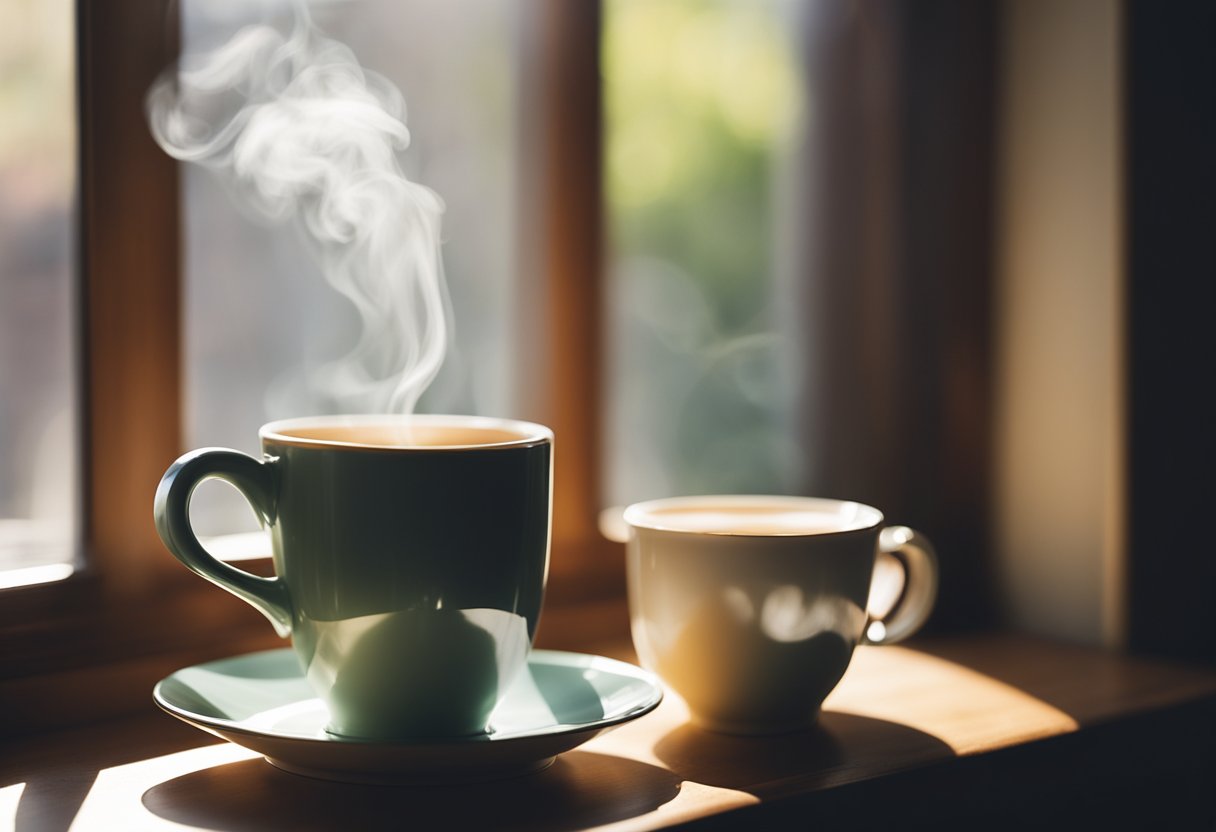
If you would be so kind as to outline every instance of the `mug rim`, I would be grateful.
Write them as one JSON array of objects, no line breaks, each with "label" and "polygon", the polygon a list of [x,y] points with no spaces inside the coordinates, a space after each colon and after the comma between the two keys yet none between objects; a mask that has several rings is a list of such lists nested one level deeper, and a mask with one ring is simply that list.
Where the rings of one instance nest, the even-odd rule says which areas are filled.
[{"label": "mug rim", "polygon": [[[511,449],[534,447],[554,442],[552,429],[538,423],[501,417],[448,414],[336,414],[330,415],[295,417],[268,422],[259,429],[259,439],[263,442],[307,448],[377,451],[396,453],[406,453]],[[492,430],[517,434],[519,438],[505,441],[465,444],[425,445],[389,445],[316,438],[290,435],[290,430],[314,427],[344,427],[399,426],[407,425],[423,427],[451,427]]]},{"label": "mug rim", "polygon": [[[621,518],[633,529],[662,532],[681,535],[734,538],[795,538],[826,537],[872,531],[884,525],[884,517],[881,511],[864,503],[849,500],[789,495],[715,494],[711,495],[694,495],[663,498],[633,503],[625,508]],[[792,510],[830,511],[837,514],[842,507],[851,507],[860,514],[869,516],[858,525],[836,530],[740,531],[691,529],[674,524],[665,524],[651,513],[665,509],[730,507],[742,506],[787,506]]]}]

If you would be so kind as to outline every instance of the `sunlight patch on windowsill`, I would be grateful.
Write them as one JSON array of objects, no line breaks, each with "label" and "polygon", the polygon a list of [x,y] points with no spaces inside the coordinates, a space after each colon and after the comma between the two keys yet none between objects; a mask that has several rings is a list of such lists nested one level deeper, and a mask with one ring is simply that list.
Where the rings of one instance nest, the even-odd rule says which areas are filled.
[{"label": "sunlight patch on windowsill", "polygon": [[40,584],[61,580],[70,576],[75,568],[72,562],[73,532],[68,524],[42,519],[0,518],[0,589]]},{"label": "sunlight patch on windowsill", "polygon": [[17,829],[16,822],[18,807],[26,785],[24,781],[0,788],[0,828],[9,829]]},{"label": "sunlight patch on windowsill", "polygon": [[[951,661],[905,647],[859,647],[843,680],[825,701],[824,709],[884,720],[908,726],[942,740],[960,757],[1079,730],[1078,721],[1066,712],[1017,687]],[[891,679],[899,679],[899,686],[892,686]]]},{"label": "sunlight patch on windowsill", "polygon": [[[84,800],[72,824],[72,828],[95,829],[109,829],[147,827],[149,819],[142,808],[141,799],[145,792],[158,785],[188,774],[221,765],[257,758],[257,753],[226,742],[216,745],[209,745],[117,766],[100,771],[93,786]],[[168,827],[171,823],[165,822],[160,825]]]},{"label": "sunlight patch on windowsill", "polygon": [[65,579],[73,574],[74,566],[69,563],[53,563],[36,566],[0,571],[0,589],[5,589],[49,583]]}]

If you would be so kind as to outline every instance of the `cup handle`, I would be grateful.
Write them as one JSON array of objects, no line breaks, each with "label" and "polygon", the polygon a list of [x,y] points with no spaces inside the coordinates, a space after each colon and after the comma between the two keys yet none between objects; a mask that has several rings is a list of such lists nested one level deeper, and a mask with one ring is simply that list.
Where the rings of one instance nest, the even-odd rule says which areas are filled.
[{"label": "cup handle", "polygon": [[217,559],[205,550],[192,529],[189,517],[189,506],[193,491],[202,481],[213,478],[224,480],[234,486],[251,504],[263,525],[274,521],[276,510],[276,476],[272,460],[262,462],[237,451],[218,448],[208,448],[189,452],[174,462],[162,477],[155,496],[154,514],[157,531],[168,550],[190,570],[249,603],[267,617],[282,638],[291,632],[292,607],[286,585],[281,577],[265,578],[243,571]]},{"label": "cup handle", "polygon": [[879,550],[894,556],[904,568],[904,584],[902,592],[889,613],[881,618],[872,618],[867,624],[860,643],[870,645],[888,645],[904,640],[920,629],[930,615],[936,598],[938,585],[938,564],[934,548],[925,536],[906,526],[891,526],[882,530],[879,539]]}]

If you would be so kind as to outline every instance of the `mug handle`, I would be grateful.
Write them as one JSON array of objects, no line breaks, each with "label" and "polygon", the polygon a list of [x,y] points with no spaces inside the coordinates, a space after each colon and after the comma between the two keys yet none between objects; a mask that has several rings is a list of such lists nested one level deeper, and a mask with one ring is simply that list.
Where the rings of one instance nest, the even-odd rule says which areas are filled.
[{"label": "mug handle", "polygon": [[904,640],[920,629],[930,615],[936,598],[938,585],[938,563],[934,548],[925,536],[906,526],[891,526],[882,530],[879,537],[879,551],[895,556],[904,569],[904,586],[899,598],[886,616],[869,620],[860,643],[867,645],[888,645]]},{"label": "mug handle", "polygon": [[249,603],[269,619],[279,636],[286,637],[291,632],[292,607],[286,584],[281,577],[265,578],[243,571],[217,559],[204,549],[194,532],[188,515],[192,492],[204,480],[215,478],[232,484],[251,504],[263,525],[274,522],[276,513],[276,477],[272,459],[262,462],[237,451],[219,448],[207,448],[189,452],[173,463],[162,477],[155,496],[154,513],[157,532],[168,550],[190,570]]}]

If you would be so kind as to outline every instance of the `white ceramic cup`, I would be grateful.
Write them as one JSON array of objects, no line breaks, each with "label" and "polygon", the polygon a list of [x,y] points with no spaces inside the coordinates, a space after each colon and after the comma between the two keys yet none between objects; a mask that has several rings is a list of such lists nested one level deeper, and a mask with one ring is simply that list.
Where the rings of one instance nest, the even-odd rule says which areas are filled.
[{"label": "white ceramic cup", "polygon": [[[922,535],[904,526],[886,526],[879,510],[855,502],[799,497],[750,495],[681,497],[634,504],[626,508],[628,589],[633,640],[642,664],[659,675],[688,704],[694,723],[711,730],[739,734],[772,734],[804,729],[814,724],[824,699],[842,678],[857,644],[890,644],[910,636],[927,620],[937,593],[937,563],[932,546]],[[867,614],[885,593],[882,613]],[[885,567],[876,581],[876,561]]]}]

